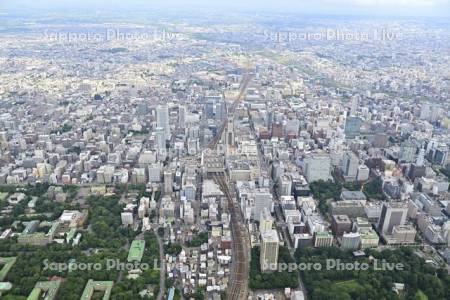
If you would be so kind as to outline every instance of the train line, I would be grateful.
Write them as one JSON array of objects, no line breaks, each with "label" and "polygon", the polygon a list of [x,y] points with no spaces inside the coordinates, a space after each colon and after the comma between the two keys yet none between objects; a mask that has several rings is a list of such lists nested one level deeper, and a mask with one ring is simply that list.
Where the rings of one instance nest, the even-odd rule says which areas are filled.
[{"label": "train line", "polygon": [[[240,92],[228,111],[228,115],[231,111],[231,115],[233,113],[236,108],[238,104],[243,98],[249,85],[252,78],[250,74],[245,74],[240,88]],[[217,133],[210,143],[208,144],[208,148],[212,150],[216,148],[221,139],[223,134],[227,127],[228,121],[228,119],[225,119],[222,123]]]},{"label": "train line", "polygon": [[239,205],[234,201],[229,189],[228,179],[224,173],[213,173],[213,178],[225,195],[228,202],[228,207],[231,219],[231,225],[230,223],[232,238],[232,244],[233,256],[230,281],[228,286],[227,295],[227,299],[234,300],[240,300],[247,299],[248,295],[249,261],[249,240],[246,227],[245,226]]}]

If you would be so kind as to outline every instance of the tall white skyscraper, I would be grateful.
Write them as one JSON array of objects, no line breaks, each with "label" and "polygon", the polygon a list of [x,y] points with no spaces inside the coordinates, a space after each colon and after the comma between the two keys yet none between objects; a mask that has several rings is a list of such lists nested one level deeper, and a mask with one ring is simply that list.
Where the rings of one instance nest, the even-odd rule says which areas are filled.
[{"label": "tall white skyscraper", "polygon": [[184,106],[179,106],[179,116],[178,114],[179,120],[179,126],[182,128],[184,128],[186,123],[186,107]]},{"label": "tall white skyscraper", "polygon": [[278,236],[277,231],[272,229],[265,232],[261,235],[261,240],[262,238],[261,245],[260,262],[261,270],[264,272],[273,271],[273,268],[277,266],[279,250],[279,240]]},{"label": "tall white skyscraper", "polygon": [[171,194],[173,191],[173,173],[170,171],[164,171],[164,193],[167,194]]},{"label": "tall white skyscraper", "polygon": [[166,138],[164,128],[160,127],[157,127],[155,130],[155,136],[156,140],[155,147],[157,151],[159,156],[165,156],[166,154]]},{"label": "tall white skyscraper", "polygon": [[359,102],[359,96],[355,95],[357,96],[353,96],[351,100],[350,112],[350,116],[355,116],[356,114]]},{"label": "tall white skyscraper", "polygon": [[170,139],[170,126],[169,113],[168,106],[164,105],[161,105],[157,106],[156,111],[157,127],[161,127],[164,129],[165,137],[166,140]]}]

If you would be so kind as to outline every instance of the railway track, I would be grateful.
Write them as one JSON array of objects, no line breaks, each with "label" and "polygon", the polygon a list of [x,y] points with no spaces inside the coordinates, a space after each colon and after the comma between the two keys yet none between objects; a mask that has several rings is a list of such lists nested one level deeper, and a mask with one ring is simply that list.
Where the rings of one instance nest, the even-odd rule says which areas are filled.
[{"label": "railway track", "polygon": [[[245,74],[241,85],[239,94],[231,106],[232,107],[228,110],[228,114],[233,113],[236,108],[238,104],[243,98],[249,85],[252,78],[250,74]],[[209,150],[210,149],[215,149],[220,141],[225,130],[226,130],[228,122],[228,119],[225,119],[222,123],[218,132],[216,135],[208,145]]]},{"label": "railway track", "polygon": [[249,242],[247,233],[239,205],[233,201],[233,198],[230,192],[228,182],[224,173],[216,173],[212,176],[226,196],[228,203],[228,207],[231,219],[232,246],[233,252],[233,257],[230,280],[227,293],[227,299],[234,300],[238,300],[247,299],[248,295],[249,262]]}]

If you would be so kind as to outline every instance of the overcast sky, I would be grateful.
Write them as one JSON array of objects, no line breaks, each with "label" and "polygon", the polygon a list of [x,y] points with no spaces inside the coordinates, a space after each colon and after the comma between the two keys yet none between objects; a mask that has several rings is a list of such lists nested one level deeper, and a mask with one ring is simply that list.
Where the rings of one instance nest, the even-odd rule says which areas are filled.
[{"label": "overcast sky", "polygon": [[198,7],[219,8],[224,12],[227,12],[222,9],[234,9],[239,8],[258,11],[263,10],[272,10],[287,11],[295,13],[322,14],[355,15],[363,15],[412,16],[437,16],[450,17],[450,0],[222,0],[111,0],[0,0],[0,9],[5,10],[41,9],[48,10],[63,10],[67,12],[77,9],[81,9],[85,10],[106,8],[110,10],[127,8],[131,10],[136,9],[150,9],[157,6],[181,11],[187,7]]}]

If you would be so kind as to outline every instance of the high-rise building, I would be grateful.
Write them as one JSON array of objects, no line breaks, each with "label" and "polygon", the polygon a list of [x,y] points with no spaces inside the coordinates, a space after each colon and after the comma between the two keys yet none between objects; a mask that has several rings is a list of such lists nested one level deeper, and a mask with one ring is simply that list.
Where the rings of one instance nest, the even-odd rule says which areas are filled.
[{"label": "high-rise building", "polygon": [[423,148],[421,148],[419,152],[418,156],[416,160],[416,166],[420,167],[424,165],[425,159],[425,149]]},{"label": "high-rise building", "polygon": [[351,250],[355,250],[359,248],[361,238],[359,233],[344,233],[342,237],[341,244],[341,248]]},{"label": "high-rise building", "polygon": [[352,223],[350,219],[347,215],[333,215],[332,218],[332,223],[331,227],[334,234],[338,236],[342,235],[346,232],[351,232],[352,227]]},{"label": "high-rise building", "polygon": [[149,165],[148,168],[149,182],[154,182],[159,183],[161,180],[162,164],[160,162]]},{"label": "high-rise building", "polygon": [[266,208],[264,208],[261,213],[259,226],[259,230],[261,234],[262,234],[272,229],[273,223],[273,219],[268,209]]},{"label": "high-rise building", "polygon": [[234,126],[233,117],[229,117],[228,119],[228,123],[226,137],[226,144],[229,146],[234,146],[235,142]]},{"label": "high-rise building", "polygon": [[359,101],[359,97],[360,96],[356,95],[352,97],[351,101],[350,112],[350,116],[355,116],[358,108]]},{"label": "high-rise building", "polygon": [[290,177],[290,176],[285,175],[281,177],[279,185],[279,195],[282,196],[290,196],[292,193],[292,181]]},{"label": "high-rise building", "polygon": [[351,116],[346,119],[345,128],[345,135],[347,139],[353,139],[358,136],[360,135],[361,127],[362,123],[362,119],[358,117],[352,116]]},{"label": "high-rise building", "polygon": [[164,171],[164,193],[167,194],[171,194],[173,191],[173,175],[171,171]]},{"label": "high-rise building", "polygon": [[316,232],[314,238],[314,247],[331,247],[333,242],[333,236],[331,233],[327,232]]},{"label": "high-rise building", "polygon": [[434,150],[433,157],[433,161],[432,159],[433,164],[443,165],[447,162],[448,152],[448,147],[443,145]]},{"label": "high-rise building", "polygon": [[378,246],[379,242],[379,237],[377,233],[371,228],[366,229],[360,230],[360,242],[361,240],[360,247],[361,249],[372,248],[374,248]]},{"label": "high-rise building", "polygon": [[131,183],[136,184],[143,184],[147,182],[145,168],[134,168],[132,171],[131,179]]},{"label": "high-rise building", "polygon": [[262,238],[261,245],[260,262],[261,270],[264,272],[273,271],[276,267],[278,262],[279,244],[279,240],[278,236],[277,231],[272,229],[265,232],[261,235],[261,240]]},{"label": "high-rise building", "polygon": [[155,138],[156,140],[155,147],[157,151],[159,156],[165,156],[166,154],[166,143],[165,132],[163,127],[157,127],[155,130]]},{"label": "high-rise building", "polygon": [[429,120],[431,116],[431,105],[427,103],[423,104],[420,111],[420,115],[419,118],[423,120]]},{"label": "high-rise building", "polygon": [[393,238],[396,240],[396,243],[413,243],[415,242],[416,230],[413,226],[409,225],[396,225],[398,226],[394,226],[392,233]]},{"label": "high-rise building", "polygon": [[268,191],[258,191],[254,194],[255,196],[253,212],[253,217],[256,221],[260,221],[261,213],[265,208],[266,210],[271,211],[273,200],[272,194]]},{"label": "high-rise building", "polygon": [[156,113],[157,127],[160,127],[164,129],[165,138],[166,140],[170,139],[170,123],[168,106],[164,105],[158,105],[156,109]]},{"label": "high-rise building", "polygon": [[346,180],[353,181],[356,179],[358,171],[359,164],[359,160],[357,156],[352,152],[346,152],[343,158],[342,169],[344,177]]},{"label": "high-rise building", "polygon": [[369,179],[370,169],[365,165],[361,165],[358,167],[357,176],[357,181],[365,181]]},{"label": "high-rise building", "polygon": [[416,154],[416,147],[413,143],[407,142],[405,142],[401,144],[399,156],[399,162],[408,163],[410,163],[414,161]]},{"label": "high-rise building", "polygon": [[226,102],[222,101],[216,103],[215,112],[215,119],[220,120],[224,120],[227,116],[227,111]]},{"label": "high-rise building", "polygon": [[326,181],[331,178],[331,159],[329,155],[325,153],[313,153],[306,156],[305,161],[305,176],[309,183],[316,181],[322,180]]},{"label": "high-rise building", "polygon": [[6,131],[2,131],[1,133],[0,131],[0,149],[6,149],[8,145],[8,135]]},{"label": "high-rise building", "polygon": [[283,124],[279,122],[275,122],[277,123],[272,123],[272,137],[276,137],[281,138],[283,137]]},{"label": "high-rise building", "polygon": [[186,107],[184,106],[179,106],[179,116],[178,114],[179,124],[180,128],[184,128],[186,123]]},{"label": "high-rise building", "polygon": [[122,224],[125,225],[132,225],[133,223],[133,214],[130,212],[122,212],[121,215]]},{"label": "high-rise building", "polygon": [[381,234],[391,234],[394,226],[399,225],[404,225],[407,217],[408,207],[402,203],[383,203],[381,214],[378,225],[378,228]]}]

